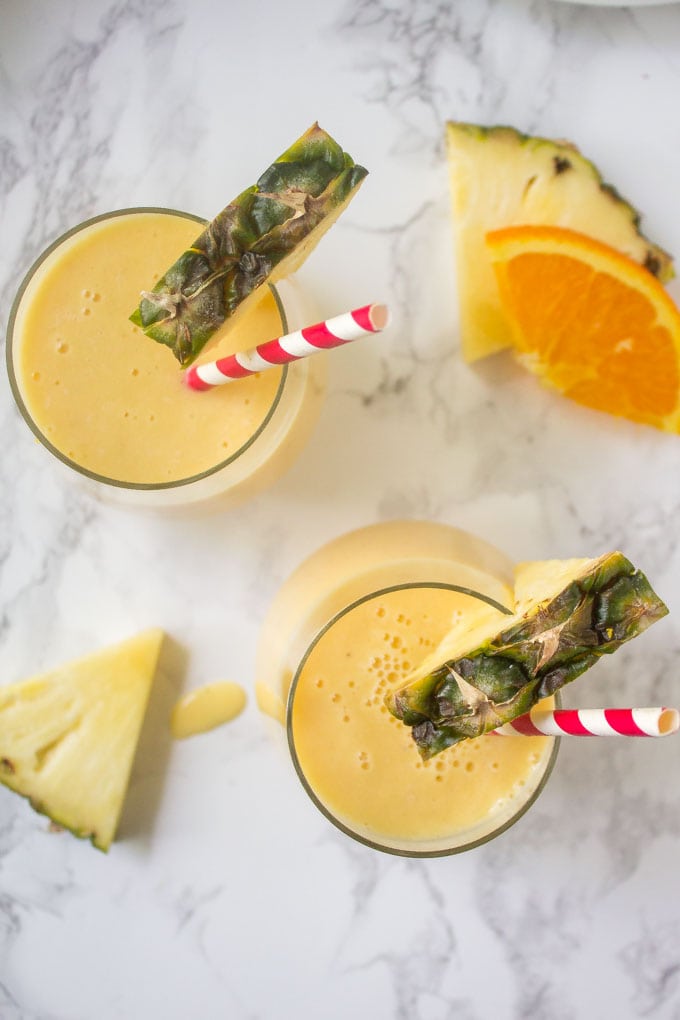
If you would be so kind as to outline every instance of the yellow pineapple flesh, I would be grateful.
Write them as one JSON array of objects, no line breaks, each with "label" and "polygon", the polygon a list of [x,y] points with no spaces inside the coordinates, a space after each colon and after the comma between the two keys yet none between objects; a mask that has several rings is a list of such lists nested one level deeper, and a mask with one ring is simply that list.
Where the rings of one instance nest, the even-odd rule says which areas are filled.
[{"label": "yellow pineapple flesh", "polygon": [[529,136],[509,127],[486,127],[453,121],[447,124],[447,143],[460,309],[461,344],[465,360],[473,361],[512,345],[512,332],[502,309],[491,261],[485,246],[485,235],[491,230],[514,225],[545,225],[571,228],[600,240],[639,262],[664,282],[673,276],[671,256],[640,233],[638,212],[604,181],[596,167],[570,143]]},{"label": "yellow pineapple flesh", "polygon": [[117,645],[96,652],[41,675],[0,687],[0,782],[26,798],[36,810],[81,838],[89,838],[95,847],[107,852],[115,834],[127,790],[132,764],[164,636],[161,629],[151,629]]}]

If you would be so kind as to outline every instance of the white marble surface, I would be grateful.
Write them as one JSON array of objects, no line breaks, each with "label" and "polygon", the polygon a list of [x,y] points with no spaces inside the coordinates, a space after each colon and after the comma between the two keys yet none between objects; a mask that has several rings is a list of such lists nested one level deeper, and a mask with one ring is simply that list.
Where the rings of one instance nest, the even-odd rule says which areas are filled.
[{"label": "white marble surface", "polygon": [[0,325],[5,326],[14,289],[31,261],[58,233],[87,216],[121,206],[158,203],[211,215],[317,117],[372,173],[352,207],[303,269],[302,276],[328,315],[364,301],[387,299],[395,310],[392,334],[334,354],[329,397],[312,441],[293,470],[258,501],[201,524],[138,516],[96,503],[66,485],[20,421],[4,381],[1,388],[2,480],[0,523],[2,683],[160,623],[186,651],[185,675],[161,676],[117,842],[107,858],[66,834],[55,835],[22,801],[0,788],[0,1017],[4,1020],[222,1020],[344,1020],[349,1016],[422,1020],[680,1018],[679,803],[680,740],[564,743],[550,786],[526,818],[497,842],[460,857],[416,863],[377,854],[336,834],[310,804],[253,705],[230,727],[172,746],[164,722],[176,693],[224,676],[252,686],[257,629],[280,582],[315,547],[344,530],[380,519],[415,515],[469,527],[518,558],[593,555],[619,545],[646,570],[672,615],[593,674],[577,691],[580,703],[678,702],[680,440],[572,406],[541,390],[503,355],[472,370],[459,360],[442,125],[446,117],[516,124],[530,131],[574,139],[644,211],[648,233],[680,254],[680,120],[680,6],[604,9],[539,0],[352,0],[222,3],[217,0],[4,0],[0,7]]}]

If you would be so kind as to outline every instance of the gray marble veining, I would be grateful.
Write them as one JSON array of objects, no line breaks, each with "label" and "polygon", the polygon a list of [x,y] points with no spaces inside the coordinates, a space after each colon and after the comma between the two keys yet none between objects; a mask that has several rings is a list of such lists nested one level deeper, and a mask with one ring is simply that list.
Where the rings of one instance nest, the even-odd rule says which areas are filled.
[{"label": "gray marble veining", "polygon": [[[602,8],[539,0],[336,0],[332,5],[257,0],[244,5],[145,0],[6,0],[0,10],[0,325],[6,325],[15,288],[38,252],[76,222],[107,209],[153,203],[209,215],[317,116],[372,171],[358,198],[300,274],[322,308],[333,312],[363,300],[388,300],[395,315],[388,346],[373,342],[336,354],[325,408],[311,442],[290,473],[252,504],[201,522],[142,517],[92,501],[59,474],[17,417],[6,382],[0,389],[1,460],[0,539],[0,643],[5,683],[152,625],[162,625],[186,652],[186,688],[226,675],[252,685],[258,627],[280,582],[317,545],[352,527],[405,515],[446,521],[482,534],[518,559],[595,554],[619,545],[644,567],[671,608],[671,617],[595,672],[578,690],[581,703],[678,700],[680,447],[676,438],[594,414],[542,390],[503,356],[470,369],[457,358],[456,304],[442,123],[448,118],[511,123],[530,131],[574,139],[645,213],[645,229],[671,251],[680,252],[680,138],[675,107],[680,81],[680,7]],[[138,1020],[156,1017],[249,1020],[360,1016],[404,1020],[589,1020],[680,1017],[680,923],[677,902],[679,742],[564,742],[551,783],[528,816],[499,840],[461,857],[419,863],[379,856],[332,830],[300,791],[286,757],[266,736],[252,698],[248,711],[232,728],[173,746],[151,745],[132,782],[121,838],[107,858],[49,826],[26,804],[0,788],[0,1020]]]}]

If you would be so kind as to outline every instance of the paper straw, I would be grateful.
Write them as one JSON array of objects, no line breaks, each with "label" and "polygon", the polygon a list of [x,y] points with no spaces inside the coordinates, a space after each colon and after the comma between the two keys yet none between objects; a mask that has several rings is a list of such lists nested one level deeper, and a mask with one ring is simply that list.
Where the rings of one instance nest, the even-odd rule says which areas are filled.
[{"label": "paper straw", "polygon": [[567,736],[602,736],[655,737],[664,736],[677,732],[680,727],[680,713],[677,709],[664,707],[645,707],[643,708],[559,709],[551,711],[535,710],[521,716],[491,732],[501,736],[534,735]]},{"label": "paper straw", "polygon": [[262,371],[272,367],[301,359],[322,350],[338,347],[384,329],[389,324],[389,312],[387,306],[380,304],[370,304],[264,343],[246,351],[233,354],[209,363],[193,366],[186,371],[184,378],[188,386],[196,390],[206,390]]}]

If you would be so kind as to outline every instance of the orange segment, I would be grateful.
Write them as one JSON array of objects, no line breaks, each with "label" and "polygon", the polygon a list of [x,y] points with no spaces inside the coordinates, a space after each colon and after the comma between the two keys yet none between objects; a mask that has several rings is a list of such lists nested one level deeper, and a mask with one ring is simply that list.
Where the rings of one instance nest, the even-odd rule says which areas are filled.
[{"label": "orange segment", "polygon": [[522,226],[493,231],[485,236],[491,254],[504,310],[513,328],[514,342],[520,361],[545,382],[579,403],[673,432],[680,432],[680,312],[660,283],[649,271],[614,249],[583,234],[563,228]]}]

